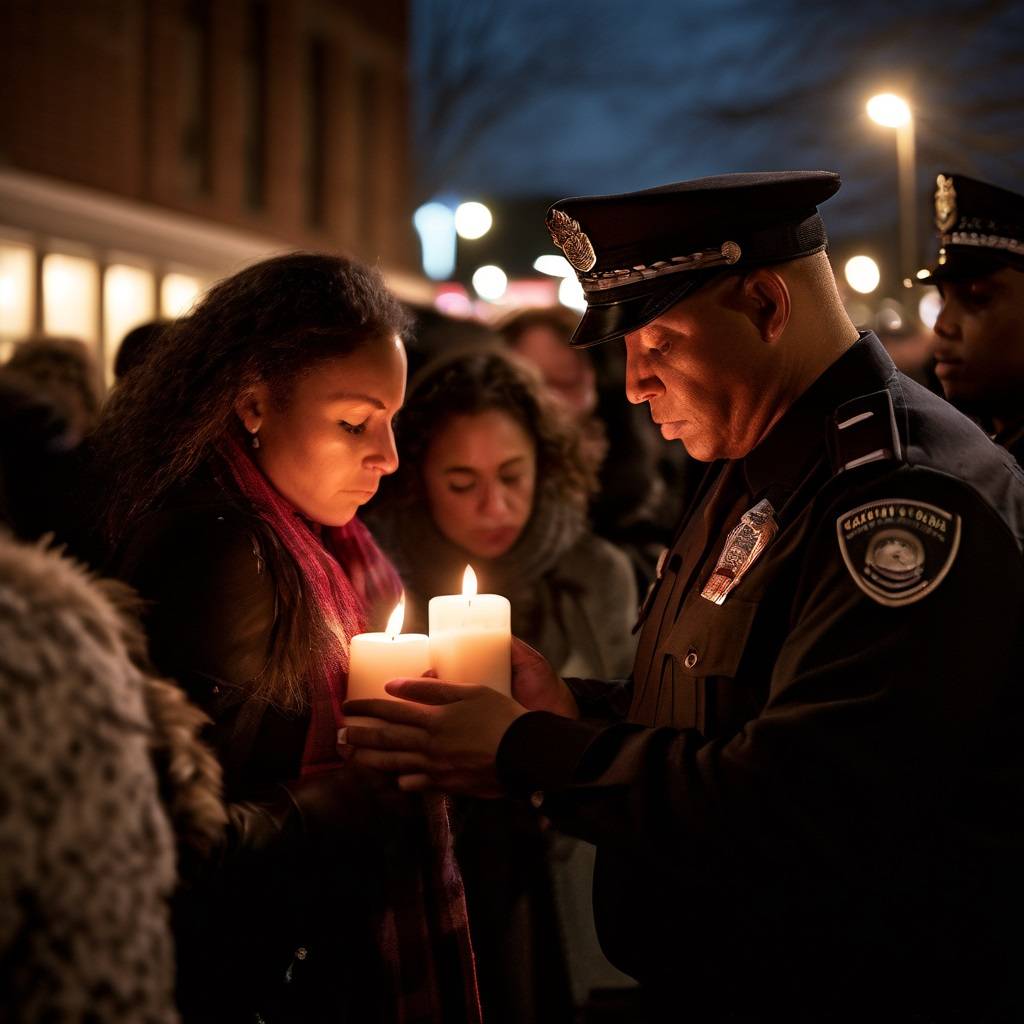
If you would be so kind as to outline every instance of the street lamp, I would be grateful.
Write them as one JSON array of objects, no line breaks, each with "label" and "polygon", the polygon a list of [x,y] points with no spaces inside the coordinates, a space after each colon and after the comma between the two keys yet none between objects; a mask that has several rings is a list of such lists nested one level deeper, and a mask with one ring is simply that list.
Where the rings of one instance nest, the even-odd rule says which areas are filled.
[{"label": "street lamp", "polygon": [[882,93],[871,97],[866,105],[868,115],[876,124],[896,130],[900,215],[900,261],[902,274],[909,276],[915,266],[916,236],[915,155],[914,118],[910,107],[906,100],[892,93]]}]

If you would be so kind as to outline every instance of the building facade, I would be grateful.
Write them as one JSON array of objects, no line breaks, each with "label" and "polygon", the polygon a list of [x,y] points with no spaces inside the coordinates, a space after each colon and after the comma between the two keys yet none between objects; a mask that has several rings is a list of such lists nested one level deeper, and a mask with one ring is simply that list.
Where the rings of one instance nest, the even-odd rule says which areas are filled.
[{"label": "building facade", "polygon": [[0,342],[33,333],[74,334],[91,343],[108,366],[125,331],[154,315],[180,316],[209,282],[271,253],[298,248],[340,251],[380,266],[399,295],[415,300],[423,294],[411,224],[407,78],[407,3],[400,0],[172,0],[8,0],[0,13],[0,268]]}]

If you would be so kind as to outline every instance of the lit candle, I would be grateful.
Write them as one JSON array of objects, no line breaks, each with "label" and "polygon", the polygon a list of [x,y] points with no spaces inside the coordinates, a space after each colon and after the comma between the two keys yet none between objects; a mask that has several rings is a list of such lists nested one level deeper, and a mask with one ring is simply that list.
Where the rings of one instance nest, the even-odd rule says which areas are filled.
[{"label": "lit candle", "polygon": [[[385,631],[357,634],[351,638],[347,699],[396,699],[385,692],[384,685],[390,680],[403,677],[420,677],[430,666],[430,653],[429,638],[423,634],[401,634],[404,619],[405,604],[404,595],[390,616]],[[349,723],[359,723],[353,718],[348,718]]]},{"label": "lit candle", "polygon": [[431,663],[440,680],[465,684],[485,685],[507,695],[511,693],[511,609],[509,601],[501,595],[477,594],[476,574],[468,565],[463,578],[463,594],[433,597],[428,604]]}]

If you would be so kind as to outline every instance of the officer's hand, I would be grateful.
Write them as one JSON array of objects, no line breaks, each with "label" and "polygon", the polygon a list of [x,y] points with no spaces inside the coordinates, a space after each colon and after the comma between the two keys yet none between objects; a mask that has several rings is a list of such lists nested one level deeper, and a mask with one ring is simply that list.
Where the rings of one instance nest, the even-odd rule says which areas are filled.
[{"label": "officer's hand", "polygon": [[500,741],[509,725],[527,709],[488,687],[453,684],[427,678],[394,680],[386,684],[386,692],[402,700],[358,700],[345,703],[345,714],[369,716],[382,721],[380,725],[348,726],[339,731],[339,751],[347,761],[397,775],[400,788],[409,792],[435,788],[453,793],[492,797],[502,795],[495,771],[495,758]]},{"label": "officer's hand", "polygon": [[579,718],[579,711],[575,699],[565,682],[559,677],[541,654],[518,638],[513,638],[512,649],[512,696],[528,710],[543,710],[571,718]]}]

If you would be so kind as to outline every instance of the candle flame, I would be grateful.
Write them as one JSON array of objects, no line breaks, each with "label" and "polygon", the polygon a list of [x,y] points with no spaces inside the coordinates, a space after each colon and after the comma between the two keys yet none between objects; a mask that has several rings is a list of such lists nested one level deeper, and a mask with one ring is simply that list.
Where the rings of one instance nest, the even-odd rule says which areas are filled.
[{"label": "candle flame", "polygon": [[463,596],[475,596],[477,593],[477,577],[471,566],[467,565],[464,575],[462,592]]},{"label": "candle flame", "polygon": [[392,612],[388,620],[385,631],[390,638],[394,639],[401,631],[403,626],[405,613],[405,597],[403,592],[401,599]]}]

